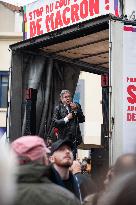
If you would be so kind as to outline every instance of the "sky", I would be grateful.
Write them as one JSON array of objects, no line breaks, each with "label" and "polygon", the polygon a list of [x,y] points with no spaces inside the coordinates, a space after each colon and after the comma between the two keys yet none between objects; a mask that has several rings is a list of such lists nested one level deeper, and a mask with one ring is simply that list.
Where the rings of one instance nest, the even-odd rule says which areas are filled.
[{"label": "sky", "polygon": [[5,2],[18,6],[22,6],[33,2],[37,0],[3,0],[1,1]]}]

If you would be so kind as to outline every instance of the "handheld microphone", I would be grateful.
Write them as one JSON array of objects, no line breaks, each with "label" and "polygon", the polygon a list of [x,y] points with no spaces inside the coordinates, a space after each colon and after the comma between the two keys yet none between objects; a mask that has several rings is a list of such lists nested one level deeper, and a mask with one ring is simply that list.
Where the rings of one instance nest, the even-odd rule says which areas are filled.
[{"label": "handheld microphone", "polygon": [[72,116],[75,117],[75,113],[74,110],[71,110]]},{"label": "handheld microphone", "polygon": [[71,106],[71,111],[73,118],[76,117],[77,112],[76,109],[72,109],[71,105],[70,108]]}]

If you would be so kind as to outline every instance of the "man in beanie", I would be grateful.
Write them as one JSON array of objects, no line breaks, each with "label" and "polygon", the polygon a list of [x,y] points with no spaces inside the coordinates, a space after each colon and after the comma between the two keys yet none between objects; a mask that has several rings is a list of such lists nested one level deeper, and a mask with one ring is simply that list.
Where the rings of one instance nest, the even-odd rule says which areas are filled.
[{"label": "man in beanie", "polygon": [[48,158],[47,154],[51,152],[50,151],[46,146],[43,139],[37,136],[24,136],[17,139],[13,142],[12,142],[11,146],[13,150],[16,154],[18,158],[19,164],[19,166],[18,183],[16,201],[15,199],[14,205],[40,205],[47,205],[45,204],[51,205],[53,204],[58,205],[71,204],[69,205],[79,204],[79,202],[76,198],[76,197],[66,190],[54,184],[45,176],[45,172],[46,166],[48,163]]},{"label": "man in beanie", "polygon": [[[81,196],[79,185],[77,180],[70,170],[70,168],[73,162],[73,152],[72,154],[73,143],[68,139],[64,139],[66,140],[59,139],[59,140],[53,143],[51,147],[51,153],[50,160],[51,164],[48,168],[48,176],[51,181],[65,188],[73,193],[82,201]],[[47,172],[46,173],[47,175]]]}]

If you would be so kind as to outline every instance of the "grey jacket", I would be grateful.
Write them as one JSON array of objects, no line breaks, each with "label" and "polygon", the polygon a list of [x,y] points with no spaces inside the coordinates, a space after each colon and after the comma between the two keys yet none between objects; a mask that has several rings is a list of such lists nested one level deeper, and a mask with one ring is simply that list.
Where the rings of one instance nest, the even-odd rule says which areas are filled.
[{"label": "grey jacket", "polygon": [[45,170],[45,166],[36,163],[29,163],[31,164],[21,165],[20,168],[20,172],[18,176],[18,182],[17,193],[15,201],[13,205],[63,205],[80,205],[80,203],[78,200],[72,193],[61,187],[56,185],[49,180],[44,174]]}]

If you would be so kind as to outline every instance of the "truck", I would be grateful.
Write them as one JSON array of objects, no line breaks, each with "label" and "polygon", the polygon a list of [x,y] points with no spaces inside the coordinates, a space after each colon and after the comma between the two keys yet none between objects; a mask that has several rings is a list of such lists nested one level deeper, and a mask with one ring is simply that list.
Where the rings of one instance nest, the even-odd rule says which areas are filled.
[{"label": "truck", "polygon": [[102,108],[103,123],[101,125],[101,142],[100,146],[92,144],[83,144],[78,148],[83,149],[91,149],[92,155],[92,161],[95,161],[94,165],[94,169],[100,165],[104,167],[113,163],[120,154],[127,152],[134,152],[136,148],[135,132],[136,110],[136,97],[135,93],[136,89],[136,62],[135,54],[136,38],[135,19],[132,18],[133,14],[128,17],[124,14],[124,5],[122,1],[114,0],[116,1],[82,0],[78,1],[62,0],[54,0],[50,1],[38,0],[24,7],[24,41],[11,45],[12,54],[11,75],[7,124],[8,129],[7,131],[10,142],[22,135],[38,135],[46,139],[50,135],[52,126],[52,116],[54,108],[59,100],[59,94],[62,89],[67,88],[74,94],[79,76],[80,72],[92,73],[101,76]]}]

